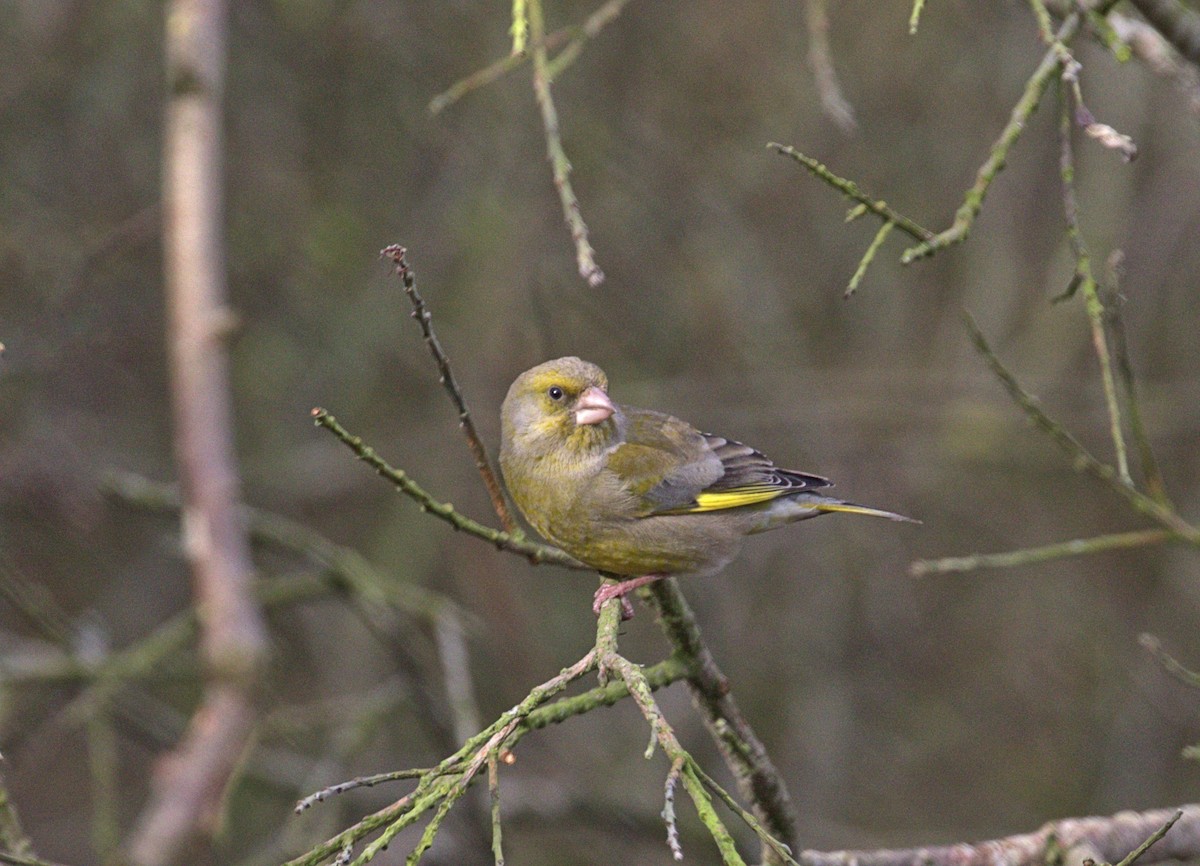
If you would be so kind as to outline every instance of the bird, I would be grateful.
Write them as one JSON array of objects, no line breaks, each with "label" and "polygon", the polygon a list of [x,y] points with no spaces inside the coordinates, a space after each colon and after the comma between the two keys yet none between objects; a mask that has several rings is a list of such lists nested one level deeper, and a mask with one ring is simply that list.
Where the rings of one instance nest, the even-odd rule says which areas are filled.
[{"label": "bird", "polygon": [[833,498],[825,492],[833,483],[818,475],[780,468],[758,450],[734,440],[703,432],[670,414],[618,404],[609,397],[607,375],[596,365],[573,356],[543,362],[516,377],[501,406],[500,468],[511,497],[527,521],[543,538],[616,582],[604,582],[592,600],[595,614],[612,598],[620,598],[624,619],[633,615],[626,594],[641,586],[676,575],[710,575],[720,571],[737,555],[745,537],[827,513],[849,513],[919,524],[904,515]]}]

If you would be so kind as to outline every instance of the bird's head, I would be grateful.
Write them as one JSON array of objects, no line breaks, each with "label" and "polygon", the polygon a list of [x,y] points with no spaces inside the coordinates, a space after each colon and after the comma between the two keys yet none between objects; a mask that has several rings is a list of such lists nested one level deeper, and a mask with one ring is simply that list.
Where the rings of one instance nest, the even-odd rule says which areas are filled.
[{"label": "bird's head", "polygon": [[607,395],[607,377],[599,367],[576,357],[564,357],[538,365],[520,375],[511,385],[501,409],[502,435],[506,447],[517,447],[533,455],[564,447],[586,449],[607,443],[618,432],[619,411]]}]

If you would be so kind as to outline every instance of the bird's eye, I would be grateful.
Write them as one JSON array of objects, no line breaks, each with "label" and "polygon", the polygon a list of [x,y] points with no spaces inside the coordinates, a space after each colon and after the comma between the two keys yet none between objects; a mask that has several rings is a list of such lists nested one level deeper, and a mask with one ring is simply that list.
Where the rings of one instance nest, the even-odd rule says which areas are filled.
[{"label": "bird's eye", "polygon": [[548,390],[548,396],[555,401],[560,401],[564,396],[564,392],[562,388],[558,386],[551,386]]}]

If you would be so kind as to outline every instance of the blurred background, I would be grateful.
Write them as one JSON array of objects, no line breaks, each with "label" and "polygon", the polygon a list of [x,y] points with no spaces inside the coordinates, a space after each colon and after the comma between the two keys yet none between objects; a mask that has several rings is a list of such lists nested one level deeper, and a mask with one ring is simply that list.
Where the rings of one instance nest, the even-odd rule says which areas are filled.
[{"label": "blurred background", "polygon": [[[1025,2],[934,2],[909,37],[909,3],[835,2],[829,10],[832,58],[859,129],[846,135],[819,108],[802,3],[630,3],[553,87],[574,183],[606,283],[591,289],[577,275],[526,65],[433,116],[430,98],[509,51],[507,3],[253,0],[231,4],[227,121],[227,225],[237,439],[246,503],[290,518],[367,558],[395,594],[415,584],[457,603],[464,637],[403,610],[381,622],[336,593],[267,610],[273,645],[261,729],[232,797],[220,863],[278,863],[400,795],[399,785],[355,792],[294,817],[297,797],[355,775],[437,763],[475,714],[486,723],[592,645],[594,578],[502,555],[422,514],[308,418],[319,404],[440,498],[487,522],[491,509],[405,300],[378,250],[402,242],[483,436],[495,453],[500,400],[517,373],[547,358],[575,353],[605,368],[616,400],[672,412],[705,429],[754,443],[781,464],[832,477],[841,496],[922,518],[920,527],[833,516],[756,538],[723,574],[683,585],[717,660],[792,791],[806,848],[934,844],[1031,830],[1052,818],[1194,801],[1200,770],[1179,751],[1200,739],[1200,695],[1170,678],[1137,642],[1148,631],[1185,662],[1200,663],[1200,557],[1187,547],[1148,547],[1012,569],[912,578],[913,560],[1031,546],[1150,526],[1030,427],[968,344],[960,314],[967,309],[1043,407],[1106,461],[1112,452],[1098,368],[1081,299],[1053,305],[1073,272],[1063,226],[1053,89],[1016,146],[967,243],[905,268],[895,232],[853,299],[841,294],[877,224],[843,223],[847,202],[764,145],[790,143],[932,229],[944,229],[1044,50]],[[173,481],[160,254],[162,4],[151,0],[19,0],[0,6],[0,628],[3,774],[41,855],[64,862],[92,862],[138,815],[154,759],[177,738],[198,695],[191,648],[99,700],[88,676],[46,674],[63,649],[93,663],[144,639],[191,603],[175,516],[135,508],[102,490],[112,469]],[[1083,37],[1075,46],[1089,108],[1140,145],[1131,165],[1076,133],[1081,221],[1097,268],[1122,249],[1122,310],[1148,428],[1180,514],[1200,519],[1200,126],[1194,92]],[[670,863],[660,818],[665,760],[645,761],[646,724],[628,702],[526,737],[501,775],[510,863]],[[453,812],[426,863],[491,863],[479,800]],[[728,777],[680,684],[660,696],[683,741],[722,781]],[[626,625],[622,648],[636,661],[656,662],[667,649],[646,609]],[[319,569],[305,557],[271,548],[257,560],[264,576],[301,579]],[[717,859],[682,800],[683,849],[693,863]],[[582,21],[597,4],[565,0],[548,5],[549,29]],[[416,840],[404,835],[379,862],[400,863]]]}]

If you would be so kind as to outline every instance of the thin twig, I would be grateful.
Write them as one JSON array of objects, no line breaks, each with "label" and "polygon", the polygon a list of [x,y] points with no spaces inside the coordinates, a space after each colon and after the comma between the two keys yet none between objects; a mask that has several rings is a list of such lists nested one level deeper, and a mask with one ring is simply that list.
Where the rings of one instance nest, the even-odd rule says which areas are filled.
[{"label": "thin twig", "polygon": [[909,31],[910,35],[917,35],[920,18],[925,0],[914,0],[909,22]]},{"label": "thin twig", "polygon": [[1074,164],[1071,140],[1071,119],[1066,97],[1060,86],[1060,168],[1064,213],[1067,224],[1067,233],[1076,259],[1075,270],[1079,288],[1082,293],[1091,328],[1093,346],[1099,363],[1117,465],[1117,474],[1122,483],[1132,486],[1122,425],[1121,414],[1105,326],[1106,315],[1092,271],[1090,254],[1083,240],[1078,218],[1078,207],[1074,183]]},{"label": "thin twig", "polygon": [[1175,536],[1191,545],[1200,546],[1200,529],[1183,520],[1175,511],[1120,480],[1113,467],[1098,460],[1067,431],[1042,410],[1036,399],[1024,389],[998,359],[970,314],[964,316],[964,321],[973,344],[1017,404],[1034,423],[1068,454],[1076,470],[1085,471],[1103,482],[1128,501],[1135,510],[1156,520]]},{"label": "thin twig", "polygon": [[874,259],[878,251],[896,224],[890,221],[885,221],[881,225],[874,238],[861,259],[844,292],[843,297],[848,299],[855,293],[865,275],[867,269]]},{"label": "thin twig", "polygon": [[569,179],[571,167],[562,145],[557,113],[551,93],[551,80],[545,43],[545,27],[541,0],[528,0],[528,11],[533,67],[533,87],[542,117],[554,182],[559,194],[565,220],[575,245],[578,271],[591,287],[600,286],[605,276],[596,263],[593,249],[588,240],[588,228],[582,217],[578,202]]},{"label": "thin twig", "polygon": [[434,772],[433,768],[417,768],[376,774],[357,778],[335,784],[319,790],[299,800],[294,808],[294,812],[299,814],[307,810],[331,797],[364,787],[368,788],[376,785],[390,782],[422,777]]},{"label": "thin twig", "polygon": [[1165,506],[1172,507],[1163,476],[1152,446],[1142,415],[1127,343],[1127,337],[1121,310],[1122,299],[1119,292],[1121,252],[1115,249],[1110,255],[1106,267],[1108,300],[1104,305],[1107,318],[1108,332],[1111,336],[1113,356],[1118,376],[1123,391],[1131,431],[1137,448],[1141,471],[1147,490],[1151,496]]},{"label": "thin twig", "polygon": [[852,134],[857,127],[853,109],[843,95],[833,64],[829,41],[829,23],[826,0],[806,0],[806,17],[809,40],[809,57],[822,107],[825,113],[839,128],[844,134]]},{"label": "thin twig", "polygon": [[487,760],[488,754],[497,750],[514,734],[525,719],[537,708],[551,699],[570,684],[596,668],[596,650],[592,649],[573,665],[560,671],[558,675],[533,688],[519,704],[502,714],[486,728],[467,741],[460,749],[423,775],[413,791],[387,807],[365,818],[299,857],[289,862],[286,866],[316,866],[376,830],[383,830],[354,862],[359,865],[368,862],[402,830],[411,825],[425,812],[437,805],[439,813],[447,799],[457,800]]},{"label": "thin twig", "polygon": [[1120,861],[1114,866],[1130,866],[1141,857],[1154,845],[1159,842],[1183,815],[1184,810],[1180,809],[1157,830],[1146,839],[1141,845]]},{"label": "thin twig", "polygon": [[449,503],[444,503],[435,499],[403,471],[393,468],[359,438],[346,431],[334,417],[321,408],[315,408],[312,413],[315,423],[331,432],[379,474],[391,482],[403,493],[418,503],[422,509],[444,520],[454,528],[493,544],[496,548],[520,554],[534,564],[551,563],[578,570],[595,571],[556,548],[526,540],[522,534],[504,532],[481,524],[461,514]]},{"label": "thin twig", "polygon": [[1200,674],[1185,666],[1165,650],[1161,640],[1156,636],[1145,632],[1139,638],[1140,645],[1152,654],[1159,662],[1167,672],[1182,682],[1194,688],[1200,688]]},{"label": "thin twig", "polygon": [[495,752],[489,752],[487,761],[490,808],[492,850],[495,866],[504,866],[504,862],[502,839],[502,826],[500,806],[500,793],[497,756]]},{"label": "thin twig", "polygon": [[919,241],[928,240],[934,238],[934,233],[889,207],[885,202],[875,200],[861,191],[855,182],[833,174],[825,165],[789,146],[769,141],[767,147],[798,162],[817,178],[838,190],[847,197],[859,203],[869,211],[885,221],[895,224],[897,228]]},{"label": "thin twig", "polygon": [[1161,529],[1144,530],[1109,534],[1083,539],[1075,539],[1043,546],[989,554],[982,553],[929,560],[916,560],[909,567],[909,573],[915,577],[954,572],[966,572],[986,568],[1014,568],[1074,556],[1086,555],[1116,549],[1124,549],[1161,543],[1174,537],[1171,532]]},{"label": "thin twig", "polygon": [[464,397],[451,368],[448,357],[433,330],[432,319],[424,300],[417,289],[414,274],[406,259],[406,249],[399,245],[390,245],[381,252],[381,256],[392,261],[413,309],[411,315],[419,324],[426,344],[438,369],[440,380],[457,411],[460,425],[475,463],[496,513],[505,531],[511,533],[518,528],[508,506],[499,481],[476,429]]},{"label": "thin twig", "polygon": [[[582,23],[561,28],[545,36],[541,43],[529,44],[528,40],[518,48],[514,32],[514,51],[458,81],[432,99],[427,107],[431,114],[437,114],[472,92],[494,82],[507,73],[518,68],[531,58],[531,48],[542,47],[549,53],[565,45],[562,52],[551,61],[554,75],[560,72],[579,54],[584,45],[615,19],[628,0],[608,0]],[[521,15],[523,22],[527,25],[527,16]],[[517,17],[514,13],[514,26]]]},{"label": "thin twig", "polygon": [[[937,251],[966,239],[980,210],[991,184],[1005,164],[1011,149],[1022,133],[1060,65],[1060,53],[1053,45],[1047,51],[1039,65],[1027,81],[1024,91],[1011,111],[1009,120],[990,150],[987,158],[978,170],[974,184],[967,192],[963,203],[957,211],[950,227],[904,252],[901,260],[905,265],[931,255]],[[1084,13],[1075,9],[1064,20],[1054,35],[1053,43],[1065,45],[1076,35],[1084,18]],[[1116,0],[1102,0],[1093,10],[1103,14],[1115,4]]]}]

